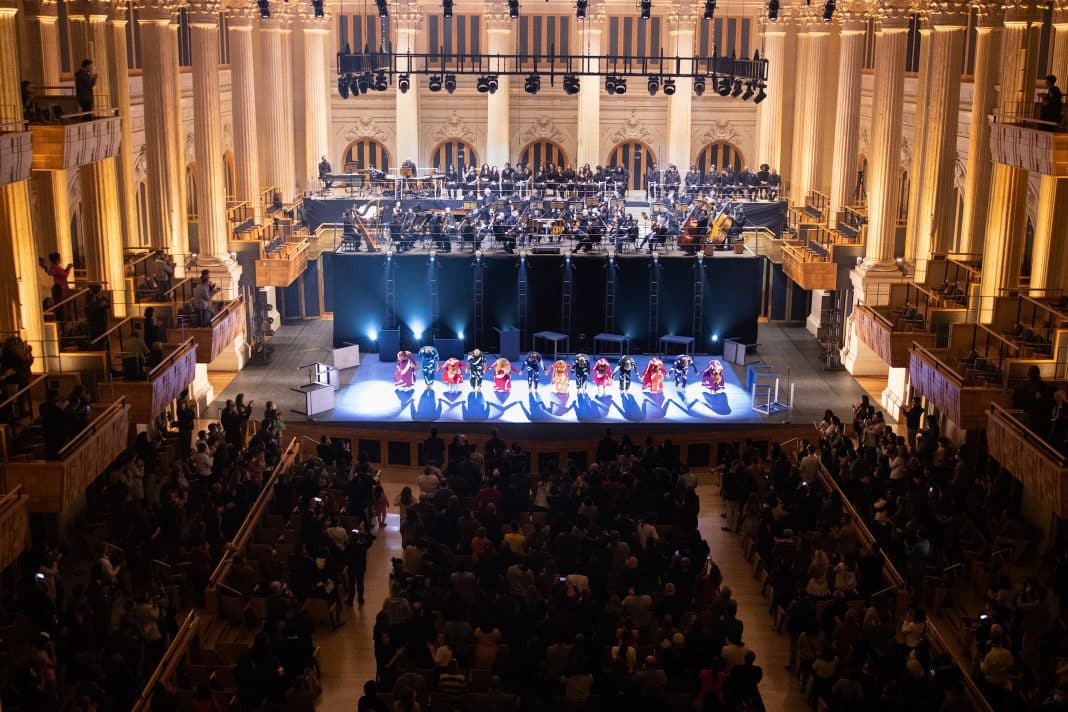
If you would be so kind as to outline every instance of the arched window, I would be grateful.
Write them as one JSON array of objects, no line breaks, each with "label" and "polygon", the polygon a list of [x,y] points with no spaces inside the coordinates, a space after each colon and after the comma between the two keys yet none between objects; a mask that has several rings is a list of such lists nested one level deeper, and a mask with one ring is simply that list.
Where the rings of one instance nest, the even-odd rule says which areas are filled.
[{"label": "arched window", "polygon": [[867,205],[867,185],[868,161],[865,156],[859,155],[857,163],[857,175],[852,194],[851,204],[862,207]]},{"label": "arched window", "polygon": [[233,156],[230,151],[225,151],[223,157],[224,176],[226,196],[226,201],[231,202],[236,201],[236,173]]},{"label": "arched window", "polygon": [[898,212],[897,222],[900,224],[905,224],[908,218],[910,183],[909,171],[901,167],[899,174],[900,190]]},{"label": "arched window", "polygon": [[150,244],[149,210],[147,181],[142,179],[137,188],[136,211],[138,234],[138,244],[142,246]]},{"label": "arched window", "polygon": [[384,144],[374,139],[362,138],[351,142],[343,152],[342,161],[342,168],[346,174],[369,168],[375,168],[387,173],[389,172],[390,162],[389,154]]},{"label": "arched window", "polygon": [[76,269],[86,269],[86,254],[83,235],[80,229],[81,224],[80,217],[80,208],[75,211],[71,218],[70,228],[72,249],[71,261],[74,265]]},{"label": "arched window", "polygon": [[961,248],[963,220],[964,216],[964,192],[963,188],[959,186],[955,186],[954,191],[955,199],[953,239],[953,250],[959,252]]},{"label": "arched window", "polygon": [[703,175],[715,171],[721,171],[727,169],[732,169],[739,172],[745,165],[741,151],[732,143],[725,141],[718,141],[707,144],[699,153],[697,157],[697,169]]},{"label": "arched window", "polygon": [[642,190],[644,186],[645,171],[656,163],[656,159],[651,149],[645,144],[635,141],[618,143],[611,151],[609,157],[609,166],[614,167],[622,164],[628,172],[628,190]]},{"label": "arched window", "polygon": [[194,163],[190,163],[187,167],[186,173],[187,207],[187,219],[190,221],[196,221],[198,217],[196,186],[196,171]]},{"label": "arched window", "polygon": [[547,140],[538,140],[532,142],[525,147],[520,154],[520,163],[527,163],[531,170],[535,171],[543,165],[551,163],[559,167],[567,166],[567,158],[562,148],[554,142]]},{"label": "arched window", "polygon": [[444,170],[450,165],[454,166],[457,171],[462,171],[468,166],[478,167],[478,158],[474,148],[470,143],[457,139],[440,142],[433,150],[431,156],[432,168]]}]

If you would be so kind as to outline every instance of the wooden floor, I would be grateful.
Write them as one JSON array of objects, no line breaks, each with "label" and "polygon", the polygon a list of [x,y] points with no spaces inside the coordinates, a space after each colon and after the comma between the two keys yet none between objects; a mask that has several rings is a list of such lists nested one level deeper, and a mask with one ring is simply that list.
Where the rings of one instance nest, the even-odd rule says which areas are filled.
[{"label": "wooden floor", "polygon": [[[752,566],[745,561],[738,536],[721,530],[722,501],[711,475],[701,475],[702,483],[698,488],[702,509],[699,525],[702,535],[709,543],[713,556],[738,602],[739,616],[745,623],[745,643],[757,653],[757,664],[763,667],[764,677],[760,687],[767,709],[788,712],[807,710],[795,679],[785,669],[789,648],[788,636],[778,634],[772,629],[766,603],[754,578]],[[384,537],[380,536],[369,553],[365,606],[346,610],[344,624],[334,633],[317,633],[316,642],[321,648],[323,694],[318,705],[322,710],[353,709],[361,693],[364,682],[374,678],[375,670],[372,640],[374,620],[387,593],[391,557],[400,555],[399,519],[395,512],[390,512]],[[391,502],[404,485],[413,485],[418,472],[416,468],[391,468],[382,473],[383,484]]]}]

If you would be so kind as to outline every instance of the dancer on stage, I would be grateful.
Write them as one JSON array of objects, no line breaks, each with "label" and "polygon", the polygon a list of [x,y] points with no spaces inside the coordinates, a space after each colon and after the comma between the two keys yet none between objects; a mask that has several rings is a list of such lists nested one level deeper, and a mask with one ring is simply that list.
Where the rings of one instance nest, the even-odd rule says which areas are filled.
[{"label": "dancer on stage", "polygon": [[494,362],[491,367],[493,373],[494,385],[495,391],[500,392],[510,393],[512,380],[511,375],[513,373],[519,374],[519,370],[514,367],[508,359],[501,357]]},{"label": "dancer on stage", "polygon": [[598,396],[605,396],[606,388],[610,386],[612,382],[612,367],[606,358],[600,358],[594,365],[592,371],[592,380],[597,389]]},{"label": "dancer on stage", "polygon": [[620,359],[612,375],[618,375],[619,379],[619,383],[621,391],[628,391],[631,384],[632,377],[636,364],[632,357],[628,355],[624,355]]},{"label": "dancer on stage", "polygon": [[558,360],[546,370],[546,374],[551,373],[551,382],[556,393],[567,393],[569,389],[569,374],[571,367],[563,360]]},{"label": "dancer on stage", "polygon": [[676,390],[685,390],[688,379],[688,373],[691,368],[696,375],[697,370],[692,358],[687,354],[680,354],[674,361],[672,365],[671,372],[673,376]]},{"label": "dancer on stage", "polygon": [[415,362],[413,354],[407,350],[403,350],[398,352],[396,356],[395,377],[395,386],[399,389],[413,389],[415,381]]},{"label": "dancer on stage", "polygon": [[418,354],[425,385],[430,388],[433,385],[438,367],[439,361],[439,354],[436,348],[430,345],[426,345],[420,349]]},{"label": "dancer on stage", "polygon": [[724,385],[723,366],[719,361],[712,359],[702,373],[702,385],[710,390],[711,392],[716,393],[723,391]]},{"label": "dancer on stage", "polygon": [[449,386],[448,391],[451,393],[456,392],[458,386],[463,380],[463,371],[467,366],[457,358],[451,357],[444,362],[439,368],[443,371],[442,376],[443,381]]},{"label": "dancer on stage", "polygon": [[467,366],[469,374],[470,383],[472,390],[480,390],[483,382],[486,362],[485,356],[480,349],[476,348],[467,356]]},{"label": "dancer on stage", "polygon": [[662,361],[657,357],[653,357],[647,364],[643,374],[642,389],[655,393],[662,393],[664,378],[666,371]]},{"label": "dancer on stage", "polygon": [[586,386],[590,371],[590,362],[588,356],[580,353],[575,356],[572,366],[572,370],[574,371],[577,391],[585,392]]},{"label": "dancer on stage", "polygon": [[544,367],[542,356],[537,351],[530,351],[527,356],[524,362],[528,386],[528,388],[537,391],[541,373]]}]

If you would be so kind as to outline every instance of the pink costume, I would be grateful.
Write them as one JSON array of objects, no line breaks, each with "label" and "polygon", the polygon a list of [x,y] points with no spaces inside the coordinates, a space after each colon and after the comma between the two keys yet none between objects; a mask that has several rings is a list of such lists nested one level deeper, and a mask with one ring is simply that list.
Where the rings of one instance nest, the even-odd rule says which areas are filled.
[{"label": "pink costume", "polygon": [[594,384],[599,387],[606,387],[612,385],[612,368],[607,359],[603,358],[597,360],[592,370],[592,374],[591,379]]},{"label": "pink costume", "polygon": [[663,392],[663,381],[666,370],[661,360],[654,356],[648,363],[643,374],[642,389],[657,393]]},{"label": "pink costume", "polygon": [[493,373],[494,387],[495,391],[500,392],[510,392],[511,388],[511,373],[519,374],[519,370],[514,367],[509,360],[502,357],[496,360],[491,367]]},{"label": "pink costume", "polygon": [[557,393],[566,393],[569,389],[569,373],[571,368],[564,360],[557,360],[546,372],[551,374],[551,382],[554,388]]},{"label": "pink costume", "polygon": [[403,350],[398,352],[396,357],[395,378],[395,386],[399,388],[413,388],[415,381],[415,364],[413,355],[408,351]]},{"label": "pink costume", "polygon": [[714,393],[722,391],[724,388],[723,365],[717,360],[711,360],[702,373],[702,385],[710,390]]},{"label": "pink costume", "polygon": [[440,367],[443,371],[442,378],[445,383],[452,385],[457,385],[462,383],[464,379],[463,374],[463,370],[465,366],[458,358],[448,358]]}]

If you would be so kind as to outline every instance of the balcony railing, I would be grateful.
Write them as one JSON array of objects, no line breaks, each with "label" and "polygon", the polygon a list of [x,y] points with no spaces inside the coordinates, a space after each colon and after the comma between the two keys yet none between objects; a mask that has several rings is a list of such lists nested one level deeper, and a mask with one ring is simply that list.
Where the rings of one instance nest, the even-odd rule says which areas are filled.
[{"label": "balcony railing", "polygon": [[835,290],[837,282],[838,265],[832,261],[828,250],[817,243],[809,241],[796,244],[784,244],[782,248],[782,263],[784,273],[804,290]]},{"label": "balcony railing", "polygon": [[293,242],[281,241],[273,241],[265,245],[262,251],[262,257],[256,260],[256,286],[261,287],[287,287],[291,284],[304,272],[308,262],[308,242],[305,238]]},{"label": "balcony railing", "polygon": [[180,344],[164,346],[164,357],[159,363],[144,371],[140,379],[114,378],[100,389],[104,392],[111,392],[117,397],[124,397],[130,406],[130,413],[135,423],[149,423],[172,403],[182,391],[191,385],[195,377],[196,357],[196,344],[191,337]]},{"label": "balcony railing", "polygon": [[986,426],[986,411],[991,403],[1006,405],[1010,399],[1010,393],[999,380],[987,380],[983,374],[989,367],[986,361],[966,361],[955,355],[952,349],[929,349],[914,343],[910,353],[909,372],[911,383],[916,392],[923,396],[951,420],[963,429],[982,428]]},{"label": "balcony railing", "polygon": [[19,486],[3,495],[0,499],[0,570],[5,570],[20,557],[30,544],[28,496],[23,492],[23,488]]},{"label": "balcony railing", "polygon": [[24,121],[7,120],[0,118],[0,186],[28,179],[30,175],[33,159],[33,154],[31,136]]}]

